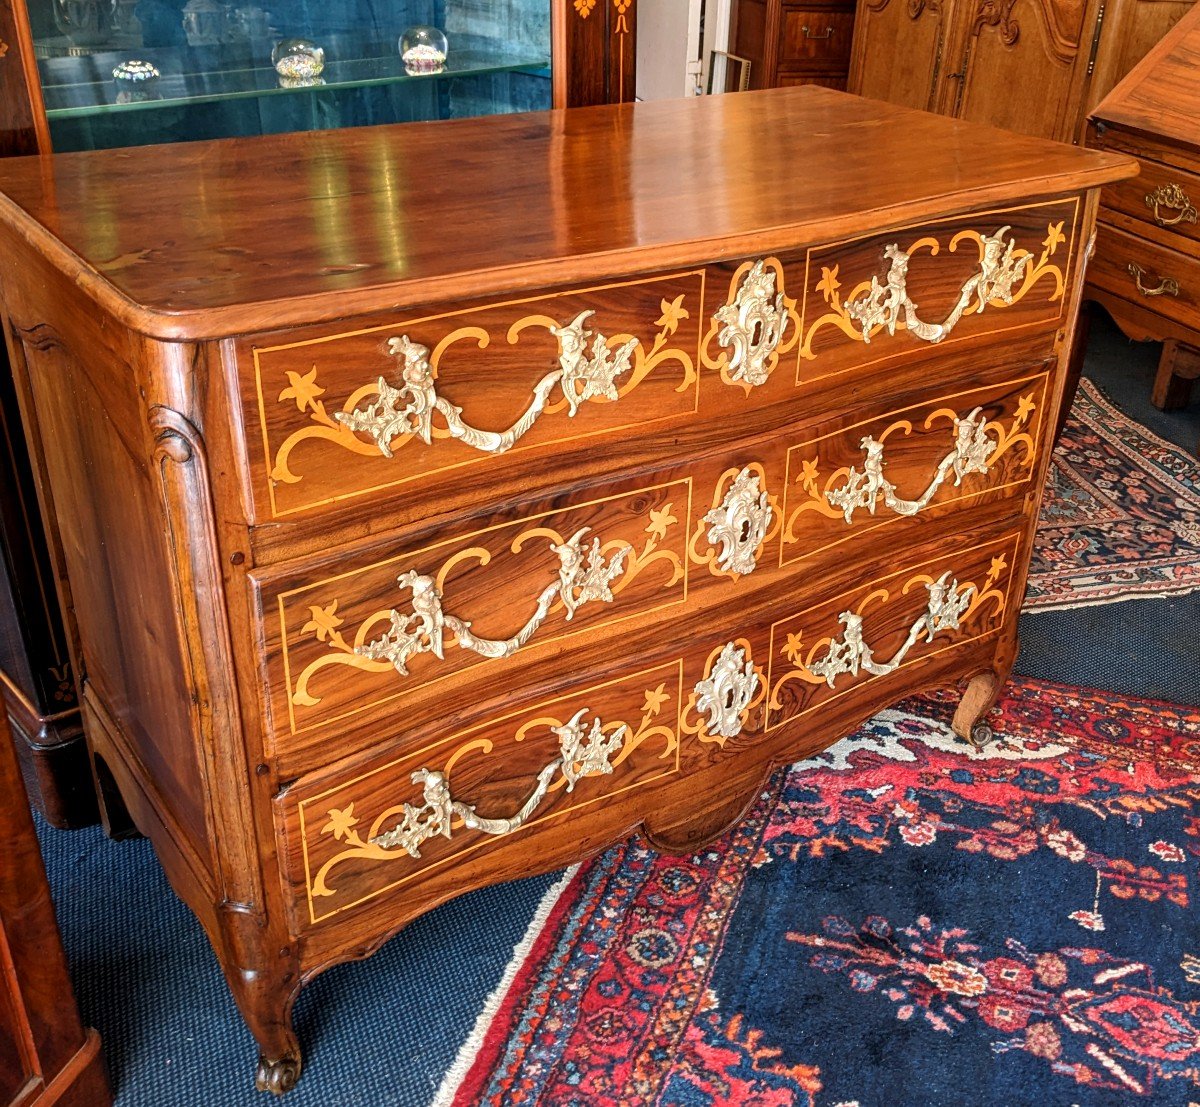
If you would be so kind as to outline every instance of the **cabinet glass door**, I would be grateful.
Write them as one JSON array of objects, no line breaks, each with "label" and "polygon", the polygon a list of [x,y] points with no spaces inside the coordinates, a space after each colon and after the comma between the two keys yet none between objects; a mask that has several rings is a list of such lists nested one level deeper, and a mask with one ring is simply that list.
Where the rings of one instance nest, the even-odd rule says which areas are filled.
[{"label": "cabinet glass door", "polygon": [[63,151],[546,109],[551,106],[550,0],[396,0],[386,5],[370,0],[27,0],[53,149]]}]

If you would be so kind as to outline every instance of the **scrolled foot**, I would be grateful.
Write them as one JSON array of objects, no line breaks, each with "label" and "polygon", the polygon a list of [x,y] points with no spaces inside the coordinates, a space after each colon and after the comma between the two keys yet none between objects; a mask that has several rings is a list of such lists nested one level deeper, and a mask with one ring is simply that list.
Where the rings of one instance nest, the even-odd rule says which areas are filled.
[{"label": "scrolled foot", "polygon": [[276,1096],[281,1096],[294,1088],[301,1074],[301,1061],[299,1056],[285,1057],[273,1060],[260,1056],[255,1079],[256,1089],[261,1092],[269,1092]]},{"label": "scrolled foot", "polygon": [[981,750],[988,746],[995,739],[995,734],[991,726],[985,722],[980,721],[973,724],[969,733],[969,741],[976,749]]}]

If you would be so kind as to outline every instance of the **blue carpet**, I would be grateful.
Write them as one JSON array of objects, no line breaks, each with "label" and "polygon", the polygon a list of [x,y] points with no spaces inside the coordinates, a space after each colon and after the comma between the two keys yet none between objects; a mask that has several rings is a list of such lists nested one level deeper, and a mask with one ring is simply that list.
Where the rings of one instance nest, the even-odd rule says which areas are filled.
[{"label": "blue carpet", "polygon": [[[255,1045],[237,1014],[200,926],[171,892],[147,842],[109,843],[98,830],[63,832],[44,829],[41,837],[83,1018],[100,1031],[117,1090],[117,1107],[222,1107],[269,1102],[252,1090]],[[297,1027],[310,1064],[297,1089],[285,1099],[289,1107],[425,1107],[474,1021],[481,1004],[499,980],[551,877],[540,877],[467,895],[422,917],[369,961],[332,970],[303,992],[297,1007]],[[1199,596],[1173,601],[1146,600],[1028,617],[1022,623],[1023,652],[1017,670],[1027,675],[1191,704],[1200,703]],[[1157,348],[1131,345],[1102,317],[1094,327],[1086,371],[1125,410],[1163,436],[1192,448],[1200,435],[1200,409],[1164,417],[1146,403]]]}]

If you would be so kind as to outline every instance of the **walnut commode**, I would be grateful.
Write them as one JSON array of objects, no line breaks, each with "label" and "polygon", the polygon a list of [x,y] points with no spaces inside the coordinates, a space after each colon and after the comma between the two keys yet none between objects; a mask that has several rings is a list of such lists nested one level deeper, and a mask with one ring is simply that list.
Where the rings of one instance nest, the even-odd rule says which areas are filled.
[{"label": "walnut commode", "polygon": [[[1016,138],[811,87],[690,101],[14,161],[0,168],[0,248],[6,328],[55,544],[65,561],[87,733],[111,820],[122,800],[207,932],[262,1054],[258,1086],[285,1092],[301,1071],[290,1011],[301,985],[332,964],[368,954],[415,916],[473,887],[570,863],[640,829],[661,849],[692,851],[738,818],[771,768],[829,745],[884,706],[921,687],[966,685],[954,729],[975,739],[1016,653],[1016,625],[1099,186],[1134,172],[1131,160]],[[380,173],[380,149],[401,149],[413,173]]]}]

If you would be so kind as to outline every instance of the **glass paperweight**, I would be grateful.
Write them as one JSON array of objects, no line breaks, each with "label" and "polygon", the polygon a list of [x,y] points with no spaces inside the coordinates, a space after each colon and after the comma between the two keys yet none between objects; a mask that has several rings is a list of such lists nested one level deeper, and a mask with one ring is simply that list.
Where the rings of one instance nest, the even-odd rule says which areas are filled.
[{"label": "glass paperweight", "polygon": [[399,47],[401,58],[407,72],[411,74],[426,74],[440,72],[444,67],[447,58],[448,46],[446,35],[436,27],[425,25],[417,25],[406,30],[400,38]]},{"label": "glass paperweight", "polygon": [[158,88],[160,72],[151,62],[132,59],[120,63],[112,69],[112,75],[117,92],[117,103],[122,104],[126,103],[145,102],[161,99],[161,94]]},{"label": "glass paperweight", "polygon": [[277,42],[272,50],[271,59],[276,73],[282,78],[293,80],[311,80],[319,77],[324,68],[325,60],[324,50],[314,42],[299,38],[286,38]]}]

